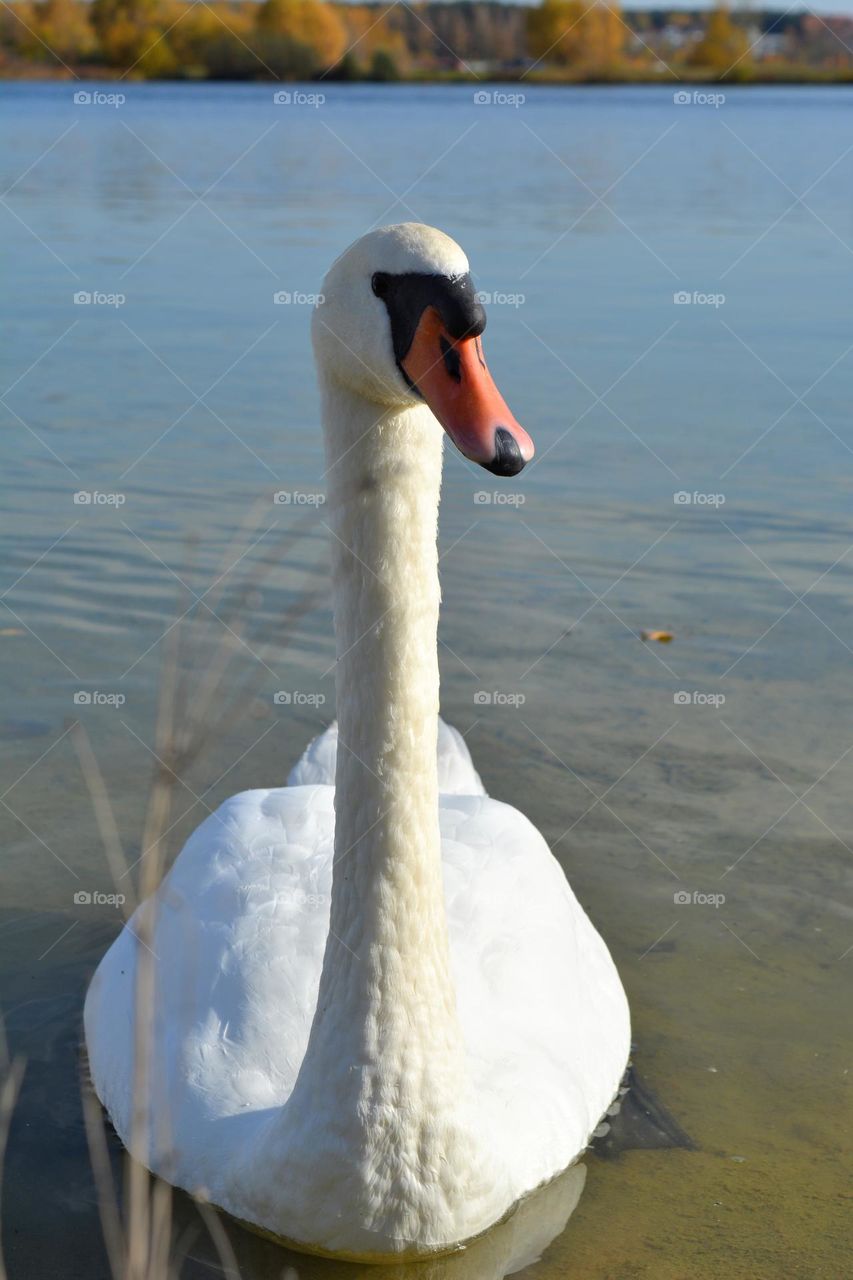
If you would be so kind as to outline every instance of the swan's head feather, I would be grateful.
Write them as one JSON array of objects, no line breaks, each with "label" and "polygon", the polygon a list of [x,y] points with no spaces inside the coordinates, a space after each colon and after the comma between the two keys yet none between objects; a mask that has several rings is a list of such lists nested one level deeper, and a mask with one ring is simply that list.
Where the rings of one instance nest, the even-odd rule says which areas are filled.
[{"label": "swan's head feather", "polygon": [[381,404],[404,406],[419,402],[397,364],[390,316],[383,300],[374,289],[374,277],[429,276],[452,283],[468,277],[469,267],[464,251],[449,236],[435,228],[416,223],[402,223],[376,229],[361,237],[339,256],[326,274],[313,318],[312,331],[315,355],[320,373]]},{"label": "swan's head feather", "polygon": [[360,238],[335,261],[324,280],[312,327],[315,355],[322,382],[342,387],[383,410],[403,409],[426,404],[464,455],[499,475],[516,475],[533,454],[533,442],[513,416],[487,372],[480,339],[487,319],[469,273],[468,260],[460,247],[445,233],[423,224],[405,223],[377,229]]}]

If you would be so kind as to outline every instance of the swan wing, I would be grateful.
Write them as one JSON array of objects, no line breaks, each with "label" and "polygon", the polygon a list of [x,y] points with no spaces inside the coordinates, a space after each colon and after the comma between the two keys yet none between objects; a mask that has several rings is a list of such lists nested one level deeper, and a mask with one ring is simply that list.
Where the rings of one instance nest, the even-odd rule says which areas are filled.
[{"label": "swan wing", "polygon": [[335,785],[335,778],[338,738],[338,724],[334,720],[329,727],[311,741],[298,761],[289,772],[286,784],[290,787],[309,785]]},{"label": "swan wing", "polygon": [[[438,781],[440,794],[473,795],[483,796],[487,794],[473,763],[465,740],[460,732],[439,717],[438,724]],[[334,785],[338,742],[337,722],[333,722],[324,732],[314,738],[288,776],[288,786],[312,785]]]},{"label": "swan wing", "polygon": [[[131,1142],[135,1076],[134,1005],[140,955],[154,967],[155,1007],[151,1028],[151,1128],[134,1153],[151,1168],[189,1191],[204,1186],[213,1202],[270,1228],[308,1211],[286,1179],[265,1178],[275,1189],[275,1212],[257,1217],[248,1170],[286,1105],[306,1050],[327,936],[334,838],[334,789],[320,786],[243,793],[228,801],[194,833],[150,903],[142,905],[103,958],[86,999],[85,1026],[92,1080],[126,1146]],[[480,1131],[506,1174],[495,1183],[510,1188],[494,1215],[565,1167],[578,1155],[619,1087],[631,1036],[626,999],[608,950],[578,903],[543,838],[521,813],[488,797],[452,796],[441,799],[442,854],[452,964]],[[288,1150],[263,1146],[272,1164],[287,1166]],[[149,949],[140,917],[156,906]],[[297,1238],[321,1240],[321,1223],[299,1222],[311,1234]]]}]

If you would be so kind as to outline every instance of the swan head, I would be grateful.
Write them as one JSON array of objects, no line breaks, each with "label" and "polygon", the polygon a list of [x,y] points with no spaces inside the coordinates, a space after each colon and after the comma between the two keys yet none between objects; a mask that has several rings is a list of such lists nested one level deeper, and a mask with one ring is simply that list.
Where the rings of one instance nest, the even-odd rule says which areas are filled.
[{"label": "swan head", "polygon": [[508,476],[518,474],[533,455],[533,442],[512,414],[492,380],[484,360],[481,337],[487,321],[474,288],[467,259],[459,246],[441,231],[415,222],[378,228],[359,239],[335,261],[323,282],[321,300],[313,313],[312,332],[316,361],[321,375],[376,404],[379,412],[426,404],[462,454],[497,475]]}]

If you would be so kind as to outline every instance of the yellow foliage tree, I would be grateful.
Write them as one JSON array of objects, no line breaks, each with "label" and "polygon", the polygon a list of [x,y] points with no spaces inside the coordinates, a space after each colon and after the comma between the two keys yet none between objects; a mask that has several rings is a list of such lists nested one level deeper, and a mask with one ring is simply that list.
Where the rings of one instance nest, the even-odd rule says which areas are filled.
[{"label": "yellow foliage tree", "polygon": [[253,16],[248,5],[233,6],[221,3],[188,3],[184,0],[174,0],[164,12],[165,24],[169,31],[168,41],[183,75],[193,78],[207,73],[209,60],[229,41],[236,44],[248,70],[262,70],[261,63],[253,59],[246,45],[250,45],[253,26]]},{"label": "yellow foliage tree", "polygon": [[344,25],[336,10],[321,0],[265,0],[258,11],[257,26],[260,33],[272,36],[280,36],[309,47],[315,55],[319,66],[330,67],[339,59],[346,45],[346,33]]},{"label": "yellow foliage tree", "polygon": [[564,67],[585,67],[591,70],[605,70],[613,66],[621,55],[626,30],[617,5],[605,0],[544,0],[538,7],[530,10],[527,15],[527,33],[529,53],[535,60]]},{"label": "yellow foliage tree", "polygon": [[610,69],[618,62],[623,50],[626,29],[617,7],[610,3],[598,2],[589,6],[581,22],[581,34],[583,50],[583,61],[591,68],[602,71]]},{"label": "yellow foliage tree", "polygon": [[165,35],[168,24],[165,6],[158,0],[91,0],[91,20],[99,41],[102,53],[108,63],[126,70],[133,70],[134,74],[153,77],[172,74],[176,69],[176,59]]},{"label": "yellow foliage tree", "polygon": [[746,32],[732,20],[727,6],[724,3],[710,13],[703,38],[690,51],[689,61],[692,65],[709,69],[719,74],[724,74],[736,65],[742,67],[749,46]]},{"label": "yellow foliage tree", "polygon": [[561,65],[567,65],[577,60],[580,45],[579,26],[585,7],[583,0],[544,0],[538,7],[530,10],[527,15],[527,32],[529,52],[534,59]]},{"label": "yellow foliage tree", "polygon": [[33,6],[31,23],[32,29],[40,42],[64,61],[88,57],[93,53],[95,46],[95,34],[89,20],[88,7],[77,0],[40,0]]},{"label": "yellow foliage tree", "polygon": [[368,67],[377,55],[388,54],[399,70],[404,71],[408,69],[411,61],[403,32],[389,20],[389,14],[382,15],[377,22],[375,9],[360,4],[345,4],[338,11],[346,27],[346,47],[350,49],[353,62],[361,67]]}]

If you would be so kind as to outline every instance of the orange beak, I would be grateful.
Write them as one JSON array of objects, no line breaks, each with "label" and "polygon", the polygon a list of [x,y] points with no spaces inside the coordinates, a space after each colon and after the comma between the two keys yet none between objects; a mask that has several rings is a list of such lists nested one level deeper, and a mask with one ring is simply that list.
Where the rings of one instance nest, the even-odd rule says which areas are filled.
[{"label": "orange beak", "polygon": [[462,454],[497,475],[509,476],[518,474],[534,454],[534,443],[512,414],[491,378],[483,356],[481,336],[454,339],[448,331],[437,308],[431,306],[424,308],[408,351],[400,363],[405,375],[427,404]]}]

